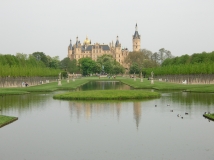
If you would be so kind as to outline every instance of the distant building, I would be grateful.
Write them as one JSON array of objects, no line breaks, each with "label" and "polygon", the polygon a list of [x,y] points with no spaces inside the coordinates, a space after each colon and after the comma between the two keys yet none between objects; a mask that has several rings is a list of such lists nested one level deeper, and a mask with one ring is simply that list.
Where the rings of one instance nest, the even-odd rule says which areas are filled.
[{"label": "distant building", "polygon": [[[117,35],[116,42],[114,45],[113,41],[108,44],[104,44],[96,43],[92,44],[88,38],[87,35],[85,40],[82,45],[76,36],[76,41],[73,45],[71,39],[68,48],[68,56],[71,60],[75,59],[78,60],[81,58],[89,57],[96,61],[98,57],[103,55],[106,54],[112,55],[116,60],[118,62],[125,67],[127,67],[124,61],[127,56],[128,56],[129,52],[127,48],[121,48],[121,44],[119,42],[119,38]],[[140,36],[138,33],[137,29],[137,25],[136,23],[135,32],[133,36],[133,51],[139,51],[140,49]]]},{"label": "distant building", "polygon": [[141,37],[138,32],[137,23],[135,27],[135,32],[133,36],[132,35],[133,41],[133,51],[140,51],[141,47],[140,43],[141,45],[141,38],[140,40]]}]

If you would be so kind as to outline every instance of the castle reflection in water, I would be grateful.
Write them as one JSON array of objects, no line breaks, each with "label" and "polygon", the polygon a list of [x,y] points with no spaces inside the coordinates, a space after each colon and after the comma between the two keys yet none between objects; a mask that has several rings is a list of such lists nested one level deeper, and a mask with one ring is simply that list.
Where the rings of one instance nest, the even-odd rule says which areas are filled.
[{"label": "castle reflection in water", "polygon": [[141,111],[141,102],[124,102],[126,103],[120,102],[84,102],[72,101],[70,102],[69,103],[69,108],[71,113],[71,117],[73,118],[77,118],[77,120],[85,118],[85,119],[90,120],[93,116],[94,115],[98,115],[103,116],[107,114],[109,115],[109,114],[115,117],[116,116],[118,120],[120,119],[121,111],[123,107],[123,110],[130,110],[127,108],[133,107],[133,115],[132,115],[136,123],[136,127],[138,128],[140,122],[142,109]]}]

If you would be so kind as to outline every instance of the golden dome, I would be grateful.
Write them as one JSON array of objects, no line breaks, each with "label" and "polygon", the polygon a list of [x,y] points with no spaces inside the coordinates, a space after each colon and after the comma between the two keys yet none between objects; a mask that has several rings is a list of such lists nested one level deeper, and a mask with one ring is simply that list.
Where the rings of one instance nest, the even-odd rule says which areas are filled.
[{"label": "golden dome", "polygon": [[90,41],[86,35],[86,38],[84,42],[85,45],[89,45],[90,43]]}]

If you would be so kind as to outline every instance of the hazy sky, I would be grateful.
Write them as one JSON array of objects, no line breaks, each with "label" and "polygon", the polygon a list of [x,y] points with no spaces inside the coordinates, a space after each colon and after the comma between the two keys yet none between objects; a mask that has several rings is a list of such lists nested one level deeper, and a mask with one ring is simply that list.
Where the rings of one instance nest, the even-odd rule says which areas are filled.
[{"label": "hazy sky", "polygon": [[21,53],[30,54],[37,51],[43,52],[51,57],[58,56],[62,59],[67,56],[67,49],[71,39],[74,44],[77,36],[82,43],[85,39],[87,34],[92,43],[98,42],[108,44],[113,40],[115,43],[117,34],[122,47],[128,48],[132,52],[132,35],[134,34],[136,21],[138,25],[138,30],[141,36],[141,48],[145,48],[154,52],[158,51],[161,47],[171,51],[174,56],[179,56],[185,54],[199,53],[203,51],[209,52],[214,51],[214,0],[0,0],[0,54],[12,54]]}]

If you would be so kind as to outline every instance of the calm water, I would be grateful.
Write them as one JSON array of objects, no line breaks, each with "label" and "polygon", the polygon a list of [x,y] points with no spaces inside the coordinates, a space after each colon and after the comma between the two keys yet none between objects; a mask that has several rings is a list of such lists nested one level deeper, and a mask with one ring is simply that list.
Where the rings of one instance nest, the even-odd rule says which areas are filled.
[{"label": "calm water", "polygon": [[[104,101],[90,102],[53,100],[52,95],[60,92],[53,93],[42,93],[14,96],[0,97],[0,105],[3,115],[17,116],[20,119],[0,129],[0,160],[66,160],[70,159],[75,160],[140,160],[188,160],[192,159],[197,160],[214,160],[214,145],[213,141],[214,129],[214,123],[203,118],[202,114],[206,111],[214,112],[214,94],[183,93],[179,92],[162,93],[161,98],[141,101]],[[183,115],[184,119],[177,117],[177,113]],[[186,111],[190,115],[184,115]]]}]

